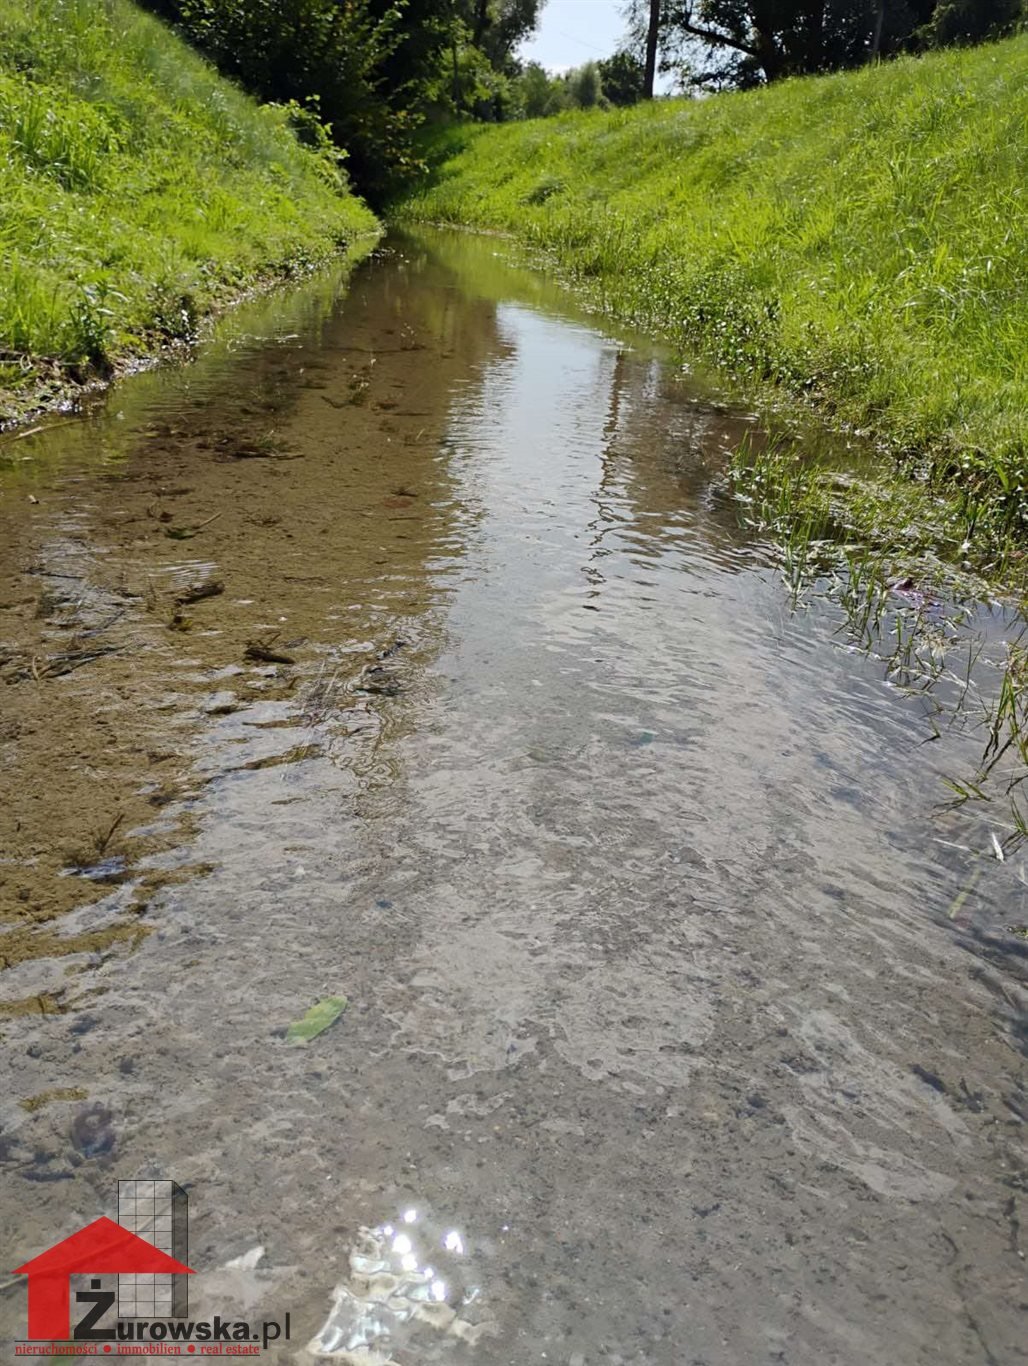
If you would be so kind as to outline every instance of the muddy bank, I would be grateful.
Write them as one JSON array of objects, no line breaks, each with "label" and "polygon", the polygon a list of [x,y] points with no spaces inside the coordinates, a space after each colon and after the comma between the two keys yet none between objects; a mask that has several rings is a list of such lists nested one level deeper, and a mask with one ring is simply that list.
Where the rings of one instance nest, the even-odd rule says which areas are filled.
[{"label": "muddy bank", "polygon": [[[941,777],[974,761],[974,738],[953,729],[928,745],[930,708],[849,647],[830,603],[794,614],[766,552],[721,493],[723,463],[751,419],[724,411],[641,339],[599,331],[543,280],[507,269],[495,243],[428,237],[396,241],[342,291],[315,283],[283,312],[260,309],[192,368],[120,385],[87,423],[34,436],[2,486],[3,761],[15,799],[2,808],[3,1218],[24,1257],[115,1205],[118,1179],[174,1178],[190,1192],[191,1312],[292,1313],[295,1337],[274,1359],[301,1360],[306,1343],[343,1361],[526,1363],[960,1363],[1017,1360],[1023,1292],[1023,975],[1023,856],[993,857],[988,822],[938,808]],[[288,1026],[326,997],[348,1002],[333,1025],[303,1048],[288,1043]],[[369,1258],[400,1288],[392,1308],[368,1301]],[[0,1300],[4,1335],[21,1336],[21,1291]],[[1003,639],[1003,617],[979,613],[983,658]],[[424,1269],[432,1312],[406,1313]]]}]

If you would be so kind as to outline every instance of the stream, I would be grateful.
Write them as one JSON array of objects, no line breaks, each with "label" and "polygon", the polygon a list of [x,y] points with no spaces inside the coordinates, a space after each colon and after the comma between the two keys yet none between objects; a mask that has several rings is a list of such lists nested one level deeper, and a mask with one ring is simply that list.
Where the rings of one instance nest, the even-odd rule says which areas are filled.
[{"label": "stream", "polygon": [[[1020,848],[995,857],[1004,812],[948,809],[945,779],[975,772],[982,735],[932,722],[931,707],[853,643],[830,599],[792,600],[773,556],[724,489],[727,456],[757,424],[655,343],[589,315],[556,283],[510,262],[501,241],[427,230],[392,238],[350,273],[342,266],[236,312],[189,364],[156,368],[0,444],[0,1027],[0,1208],[9,1270],[102,1214],[118,1218],[119,1182],[174,1180],[189,1197],[189,1316],[291,1320],[266,1359],[408,1366],[1011,1366],[1024,1357],[1026,874]],[[326,997],[347,1003],[328,1029],[298,1044],[288,1027]],[[0,1336],[25,1338],[24,1279],[0,1293]],[[1013,627],[1000,609],[976,607],[968,619],[988,655]]]}]

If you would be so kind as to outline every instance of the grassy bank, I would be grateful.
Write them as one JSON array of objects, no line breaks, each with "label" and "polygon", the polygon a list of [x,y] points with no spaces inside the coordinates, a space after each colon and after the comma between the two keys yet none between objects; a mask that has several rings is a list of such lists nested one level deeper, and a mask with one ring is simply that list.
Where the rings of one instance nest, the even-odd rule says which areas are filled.
[{"label": "grassy bank", "polygon": [[201,318],[254,286],[308,267],[377,225],[372,215],[346,188],[330,159],[300,145],[288,127],[286,111],[262,108],[224,81],[166,29],[125,0],[5,0],[0,9],[0,369],[0,423],[53,396],[69,381],[107,372],[112,365],[192,334]]},{"label": "grassy bank", "polygon": [[[659,102],[627,111],[579,113],[507,126],[452,130],[439,138],[433,180],[397,209],[400,217],[502,230],[549,254],[563,272],[590,285],[604,306],[621,317],[660,330],[730,369],[749,389],[779,402],[785,394],[886,445],[922,483],[903,497],[905,511],[925,524],[925,537],[951,557],[1005,569],[1028,523],[1023,493],[1028,475],[1028,81],[1028,36],[999,44],[700,101]],[[865,501],[852,515],[883,532],[886,523]],[[839,502],[831,479],[821,488],[808,481],[803,495]]]}]

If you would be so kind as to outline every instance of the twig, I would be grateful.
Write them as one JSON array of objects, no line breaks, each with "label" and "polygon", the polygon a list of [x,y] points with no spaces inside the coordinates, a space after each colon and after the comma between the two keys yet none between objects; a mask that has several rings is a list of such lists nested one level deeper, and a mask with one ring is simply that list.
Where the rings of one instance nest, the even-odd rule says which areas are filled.
[{"label": "twig", "polygon": [[95,848],[98,857],[103,855],[111,840],[116,831],[124,819],[124,812],[120,812],[116,817],[104,836],[96,842]]}]

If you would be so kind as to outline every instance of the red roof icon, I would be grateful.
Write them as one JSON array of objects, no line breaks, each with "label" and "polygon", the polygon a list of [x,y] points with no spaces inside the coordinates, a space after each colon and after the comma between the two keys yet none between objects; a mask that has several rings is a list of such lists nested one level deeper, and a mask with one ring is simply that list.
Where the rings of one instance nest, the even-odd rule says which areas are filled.
[{"label": "red roof icon", "polygon": [[16,1269],[29,1277],[28,1335],[31,1340],[60,1340],[69,1337],[69,1276],[74,1274],[133,1273],[193,1274],[191,1269],[140,1237],[106,1217],[100,1217]]}]

